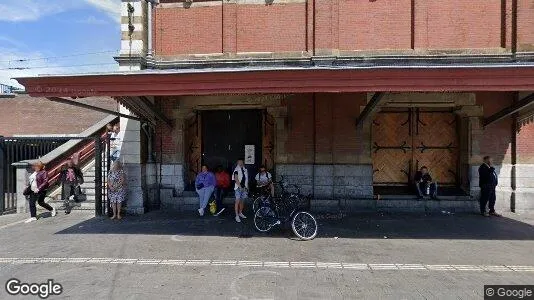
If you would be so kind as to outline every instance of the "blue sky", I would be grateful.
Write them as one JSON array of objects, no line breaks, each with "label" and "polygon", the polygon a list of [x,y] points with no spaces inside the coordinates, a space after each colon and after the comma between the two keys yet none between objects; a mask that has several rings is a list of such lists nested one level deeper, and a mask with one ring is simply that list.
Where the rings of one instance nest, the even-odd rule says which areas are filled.
[{"label": "blue sky", "polygon": [[[16,81],[9,79],[13,77],[28,76],[35,76],[41,74],[80,73],[98,71],[112,71],[118,69],[112,57],[117,55],[120,47],[120,0],[0,0],[0,83],[13,85],[17,85]],[[12,68],[22,68],[16,71]]]}]

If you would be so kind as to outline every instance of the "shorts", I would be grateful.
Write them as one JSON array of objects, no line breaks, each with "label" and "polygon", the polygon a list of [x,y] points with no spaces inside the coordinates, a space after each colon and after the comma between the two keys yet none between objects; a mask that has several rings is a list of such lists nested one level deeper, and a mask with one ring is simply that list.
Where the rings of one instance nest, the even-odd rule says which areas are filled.
[{"label": "shorts", "polygon": [[248,193],[246,189],[239,188],[235,190],[235,195],[236,201],[239,200],[243,200],[247,198],[248,197]]}]

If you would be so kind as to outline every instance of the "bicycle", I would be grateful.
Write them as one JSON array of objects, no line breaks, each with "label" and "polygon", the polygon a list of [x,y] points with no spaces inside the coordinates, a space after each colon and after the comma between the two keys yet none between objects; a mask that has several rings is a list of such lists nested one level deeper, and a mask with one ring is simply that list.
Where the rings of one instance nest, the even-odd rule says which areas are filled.
[{"label": "bicycle", "polygon": [[[304,197],[301,193],[300,187],[294,184],[289,186],[293,187],[298,192],[288,192],[285,187],[288,186],[284,181],[284,177],[280,176],[281,180],[272,183],[280,187],[279,192],[275,194],[277,194],[279,199],[290,199],[287,201],[299,203],[302,198]],[[258,192],[253,195],[253,202],[252,207],[254,214],[260,207],[268,205],[272,202],[273,195],[272,197],[270,189],[267,185],[263,187],[260,187]]]},{"label": "bicycle", "polygon": [[299,202],[297,201],[287,200],[287,198],[273,198],[269,204],[261,206],[255,213],[254,218],[254,224],[257,230],[261,232],[267,232],[276,226],[290,223],[293,233],[302,240],[310,240],[316,237],[318,230],[317,222],[314,216],[308,212],[299,209]]}]

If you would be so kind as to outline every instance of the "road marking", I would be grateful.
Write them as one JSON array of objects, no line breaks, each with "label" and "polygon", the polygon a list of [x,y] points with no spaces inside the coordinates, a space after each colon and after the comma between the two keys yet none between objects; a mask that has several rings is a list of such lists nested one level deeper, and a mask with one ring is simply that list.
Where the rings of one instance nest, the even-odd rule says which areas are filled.
[{"label": "road marking", "polygon": [[370,269],[373,270],[398,270],[396,264],[369,264]]},{"label": "road marking", "polygon": [[162,260],[160,263],[160,265],[184,265],[186,261],[184,260]]},{"label": "road marking", "polygon": [[481,267],[472,265],[454,265],[454,268],[461,271],[485,271]]},{"label": "road marking", "polygon": [[92,258],[68,258],[63,261],[63,262],[72,263],[82,263],[86,262]]},{"label": "road marking", "polygon": [[420,264],[396,264],[396,265],[399,270],[426,270],[426,268],[424,265]]},{"label": "road marking", "polygon": [[366,264],[348,263],[342,263],[344,269],[364,270],[369,270],[369,266]]},{"label": "road marking", "polygon": [[211,265],[216,266],[235,266],[237,263],[237,261],[233,260],[213,260],[211,263]]},{"label": "road marking", "polygon": [[0,230],[8,228],[18,224],[24,223],[27,219],[23,219],[25,220],[20,220],[15,222],[0,226]]},{"label": "road marking", "polygon": [[286,261],[249,261],[227,260],[188,260],[166,259],[103,258],[79,258],[75,257],[55,258],[38,257],[14,258],[4,258],[0,257],[0,264],[50,264],[54,263],[77,264],[118,264],[141,265],[193,266],[212,267],[218,267],[222,266],[231,267],[262,268],[269,269],[278,268],[301,269],[309,268],[322,269],[342,269],[356,271],[434,271],[467,272],[534,272],[534,266],[502,265],[438,265],[416,264],[376,264],[333,262],[314,262],[298,261],[294,262]]},{"label": "road marking", "polygon": [[263,267],[263,262],[259,261],[238,261],[237,265],[239,266],[248,267]]},{"label": "road marking", "polygon": [[425,265],[426,268],[430,270],[442,271],[455,270],[456,270],[453,266],[449,265]]},{"label": "road marking", "polygon": [[187,260],[185,263],[186,266],[206,266],[211,264],[211,261],[209,260]]},{"label": "road marking", "polygon": [[316,268],[316,263],[314,262],[290,262],[290,267],[293,268]]},{"label": "road marking", "polygon": [[329,263],[317,262],[317,267],[319,268],[336,269],[340,269],[342,268],[342,264],[340,263]]},{"label": "road marking", "polygon": [[137,264],[144,265],[155,265],[160,264],[162,260],[156,259],[139,259],[138,261],[137,259]]},{"label": "road marking", "polygon": [[269,268],[289,268],[290,266],[289,262],[264,262],[264,267]]}]

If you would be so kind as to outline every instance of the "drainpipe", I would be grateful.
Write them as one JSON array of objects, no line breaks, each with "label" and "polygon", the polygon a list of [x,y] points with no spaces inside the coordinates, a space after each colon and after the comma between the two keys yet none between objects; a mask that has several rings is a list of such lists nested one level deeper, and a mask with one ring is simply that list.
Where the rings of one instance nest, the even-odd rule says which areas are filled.
[{"label": "drainpipe", "polygon": [[148,5],[147,16],[147,59],[151,59],[153,56],[153,37],[152,18],[152,14],[154,6],[158,4],[160,0],[146,0]]}]

